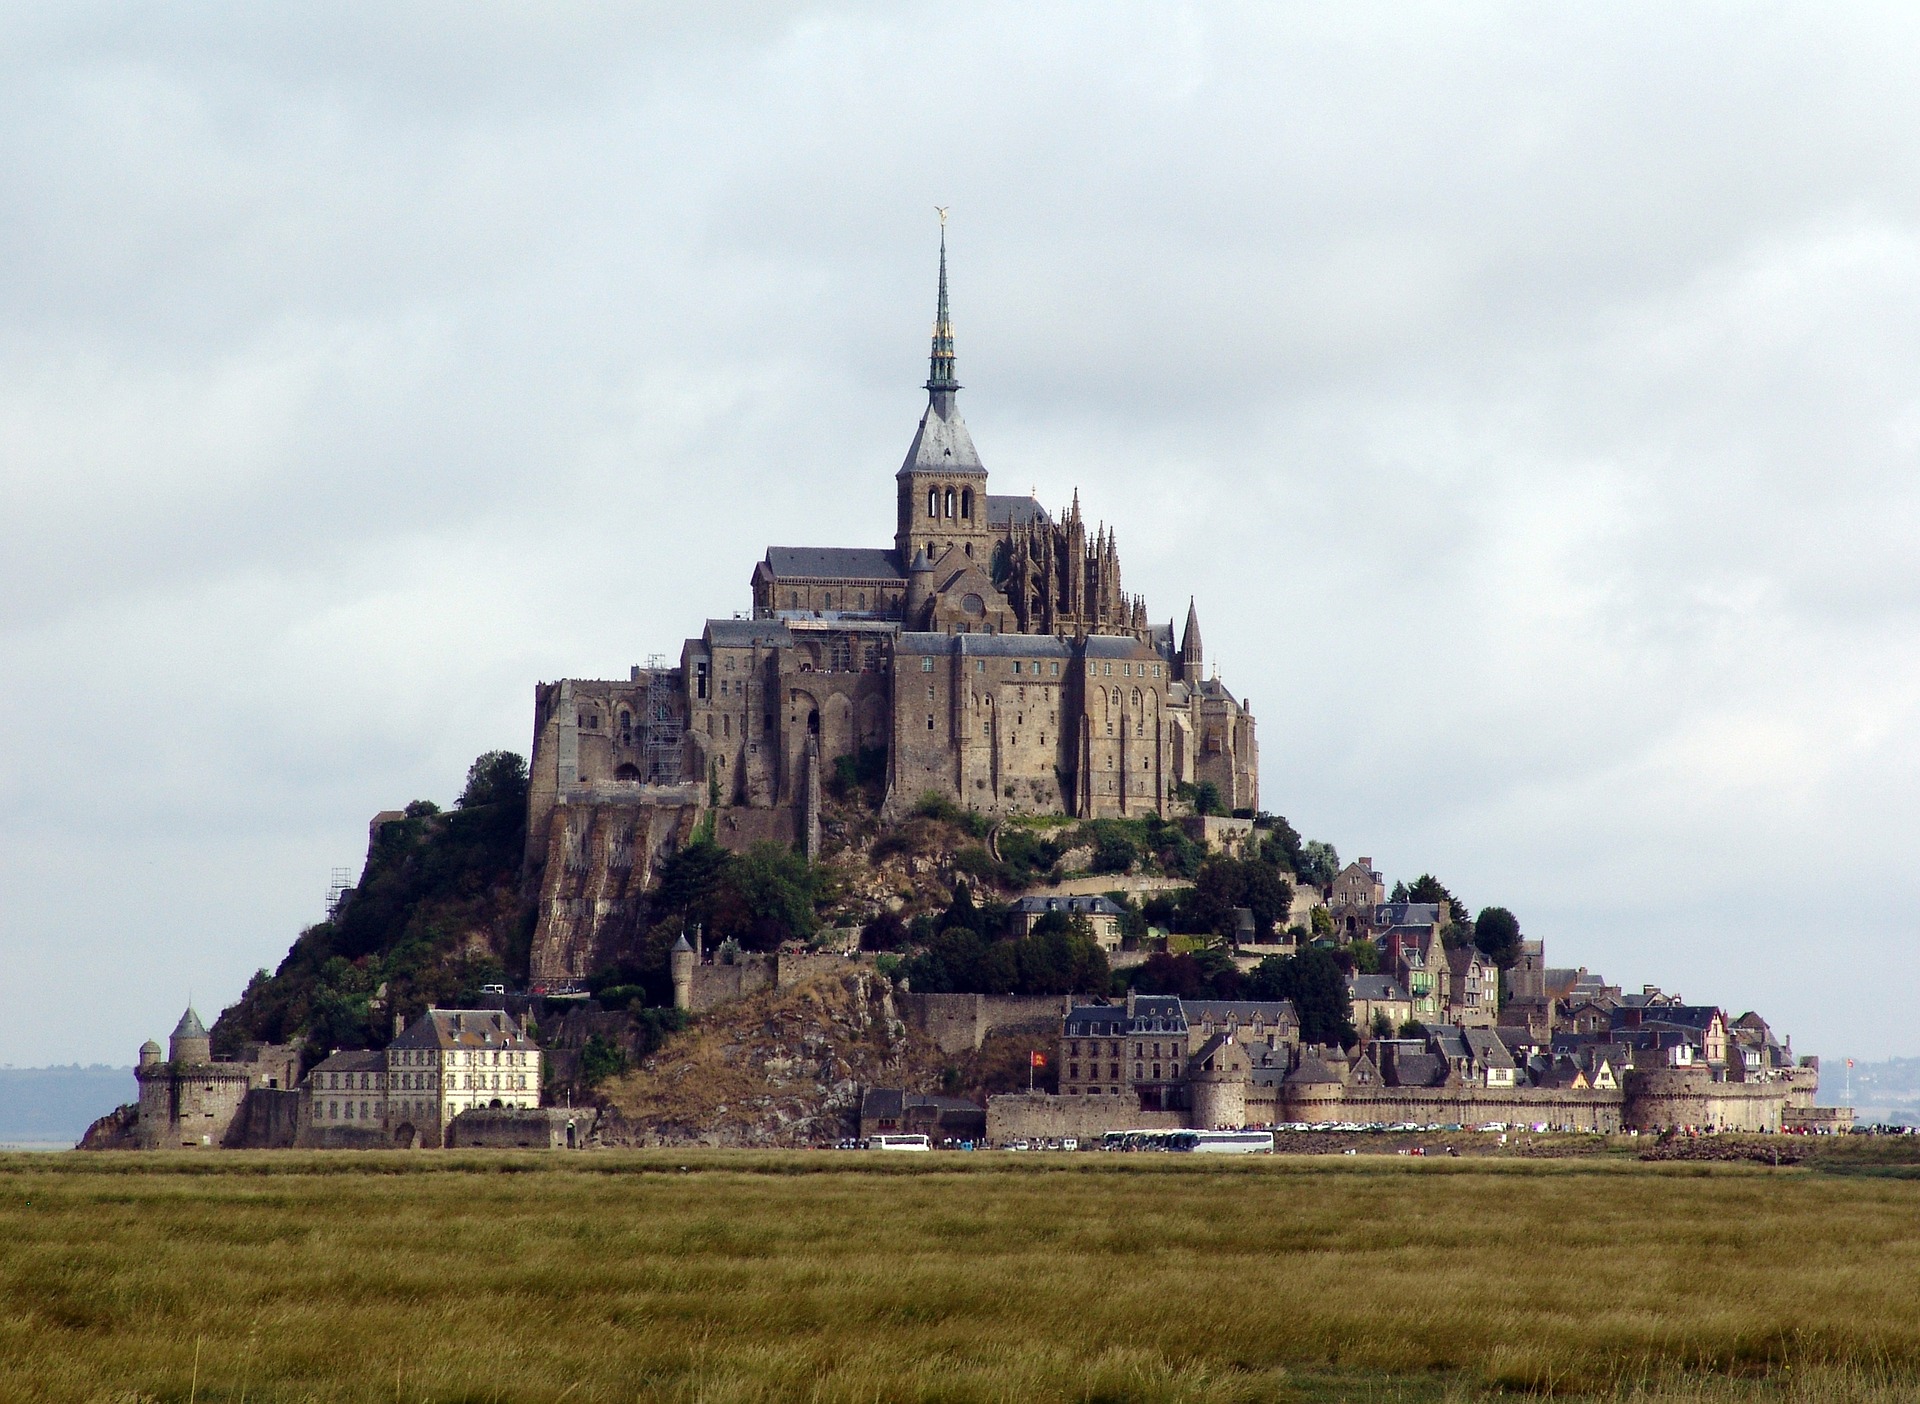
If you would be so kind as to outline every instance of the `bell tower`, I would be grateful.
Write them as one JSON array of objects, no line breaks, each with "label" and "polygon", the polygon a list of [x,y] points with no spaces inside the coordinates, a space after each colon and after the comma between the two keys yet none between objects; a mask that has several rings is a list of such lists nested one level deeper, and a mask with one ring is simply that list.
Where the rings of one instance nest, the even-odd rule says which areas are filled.
[{"label": "bell tower", "polygon": [[954,340],[949,312],[945,239],[946,210],[940,209],[941,226],[937,310],[933,329],[929,379],[925,386],[930,398],[910,449],[896,477],[898,501],[895,552],[904,570],[923,548],[934,562],[956,544],[985,568],[990,562],[994,540],[987,520],[987,475],[954,400],[960,388],[955,372]]}]

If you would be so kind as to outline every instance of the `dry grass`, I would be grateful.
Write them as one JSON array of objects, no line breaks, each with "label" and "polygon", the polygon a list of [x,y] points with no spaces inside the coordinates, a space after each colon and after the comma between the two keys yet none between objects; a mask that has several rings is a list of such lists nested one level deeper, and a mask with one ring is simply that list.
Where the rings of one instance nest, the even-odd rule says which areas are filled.
[{"label": "dry grass", "polygon": [[1506,1388],[1675,1401],[1920,1399],[1920,1184],[1721,1167],[1285,1159],[1235,1164],[1156,1158],[684,1153],[584,1156],[85,1156],[0,1159],[0,1398],[266,1400],[1440,1400]]}]

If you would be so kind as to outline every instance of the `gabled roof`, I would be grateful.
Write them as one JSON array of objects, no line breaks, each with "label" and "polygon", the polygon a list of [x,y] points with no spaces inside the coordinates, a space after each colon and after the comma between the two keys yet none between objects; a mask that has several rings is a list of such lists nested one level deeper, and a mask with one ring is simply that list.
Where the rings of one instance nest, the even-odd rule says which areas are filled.
[{"label": "gabled roof", "polygon": [[902,583],[906,578],[891,549],[774,546],[767,549],[765,561],[773,575],[781,579],[846,579],[892,583]]},{"label": "gabled roof", "polygon": [[401,1049],[528,1049],[536,1047],[509,1014],[498,1010],[443,1010],[430,1010],[418,1018],[393,1040],[390,1047]]},{"label": "gabled roof", "polygon": [[1477,1064],[1484,1068],[1514,1068],[1516,1064],[1505,1044],[1489,1029],[1470,1028],[1463,1031],[1463,1036]]}]

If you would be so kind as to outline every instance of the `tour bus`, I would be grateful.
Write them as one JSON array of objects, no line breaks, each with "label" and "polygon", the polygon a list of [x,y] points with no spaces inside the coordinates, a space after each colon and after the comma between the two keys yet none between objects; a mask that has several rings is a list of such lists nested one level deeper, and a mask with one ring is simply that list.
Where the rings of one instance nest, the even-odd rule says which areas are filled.
[{"label": "tour bus", "polygon": [[930,1138],[924,1134],[882,1134],[868,1137],[867,1148],[873,1150],[910,1151],[926,1152],[931,1150]]},{"label": "tour bus", "polygon": [[1246,1153],[1273,1152],[1275,1144],[1272,1131],[1200,1131],[1180,1129],[1141,1129],[1105,1133],[1102,1148],[1111,1151],[1155,1151],[1197,1153]]}]

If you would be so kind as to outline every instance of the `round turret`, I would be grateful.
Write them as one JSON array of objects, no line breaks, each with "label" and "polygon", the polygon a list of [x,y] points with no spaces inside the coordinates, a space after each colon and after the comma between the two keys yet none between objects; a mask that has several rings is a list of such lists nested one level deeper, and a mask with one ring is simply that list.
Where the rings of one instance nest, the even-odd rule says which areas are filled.
[{"label": "round turret", "polygon": [[143,1068],[154,1066],[163,1061],[163,1050],[157,1041],[149,1039],[141,1045],[139,1052],[138,1065]]},{"label": "round turret", "polygon": [[923,546],[915,555],[910,565],[905,604],[905,623],[910,628],[918,628],[923,624],[926,609],[932,597],[933,564]]},{"label": "round turret", "polygon": [[674,1006],[677,1010],[690,1011],[691,1005],[693,970],[696,962],[695,952],[683,933],[670,951],[669,963],[674,995]]},{"label": "round turret", "polygon": [[203,1065],[211,1062],[210,1036],[195,1011],[189,1006],[171,1035],[169,1053],[171,1062],[181,1065]]}]

